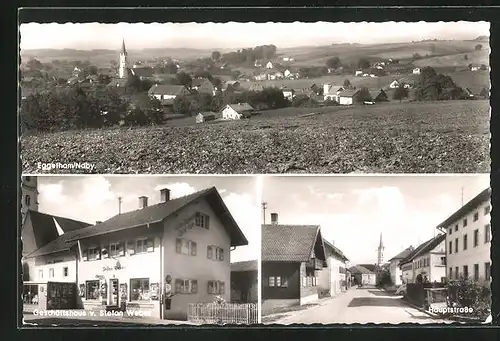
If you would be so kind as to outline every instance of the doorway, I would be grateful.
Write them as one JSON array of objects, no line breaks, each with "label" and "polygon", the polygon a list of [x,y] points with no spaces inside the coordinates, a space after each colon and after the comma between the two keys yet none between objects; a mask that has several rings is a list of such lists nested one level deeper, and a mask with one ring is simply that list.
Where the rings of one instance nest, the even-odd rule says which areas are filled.
[{"label": "doorway", "polygon": [[118,306],[119,304],[119,283],[118,279],[110,279],[110,305],[113,306]]}]

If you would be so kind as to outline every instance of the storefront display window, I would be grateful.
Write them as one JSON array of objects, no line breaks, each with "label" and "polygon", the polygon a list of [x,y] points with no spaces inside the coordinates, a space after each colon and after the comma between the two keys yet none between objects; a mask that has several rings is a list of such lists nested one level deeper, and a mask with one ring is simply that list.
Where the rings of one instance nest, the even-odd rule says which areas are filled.
[{"label": "storefront display window", "polygon": [[141,279],[131,279],[130,282],[130,290],[131,288],[130,297],[131,301],[145,300],[149,300],[150,298],[150,290],[149,279],[147,278],[143,278]]},{"label": "storefront display window", "polygon": [[85,284],[86,290],[86,299],[89,300],[95,300],[99,299],[99,281],[97,280],[93,280],[91,281],[86,281],[86,286]]}]

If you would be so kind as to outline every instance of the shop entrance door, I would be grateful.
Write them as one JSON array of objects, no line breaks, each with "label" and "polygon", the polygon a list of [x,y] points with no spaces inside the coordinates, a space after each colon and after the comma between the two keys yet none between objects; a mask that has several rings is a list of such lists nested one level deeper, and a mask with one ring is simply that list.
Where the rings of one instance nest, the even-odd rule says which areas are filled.
[{"label": "shop entrance door", "polygon": [[113,306],[118,306],[119,304],[119,284],[118,279],[110,279],[110,305]]}]

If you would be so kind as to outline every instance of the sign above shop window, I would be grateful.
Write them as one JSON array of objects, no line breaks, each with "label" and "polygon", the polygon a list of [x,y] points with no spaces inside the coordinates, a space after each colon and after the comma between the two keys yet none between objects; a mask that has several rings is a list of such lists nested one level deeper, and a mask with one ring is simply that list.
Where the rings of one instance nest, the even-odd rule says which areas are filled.
[{"label": "sign above shop window", "polygon": [[124,270],[125,268],[118,260],[115,265],[116,266],[105,266],[102,268],[103,272],[107,271],[120,270]]}]

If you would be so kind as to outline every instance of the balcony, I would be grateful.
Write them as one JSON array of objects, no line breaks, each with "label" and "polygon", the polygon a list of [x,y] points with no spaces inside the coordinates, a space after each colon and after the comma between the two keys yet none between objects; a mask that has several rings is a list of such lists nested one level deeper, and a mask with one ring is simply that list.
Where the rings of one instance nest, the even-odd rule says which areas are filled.
[{"label": "balcony", "polygon": [[311,258],[310,260],[306,262],[306,268],[317,270],[319,270],[323,269],[323,261],[319,259],[315,258]]}]

